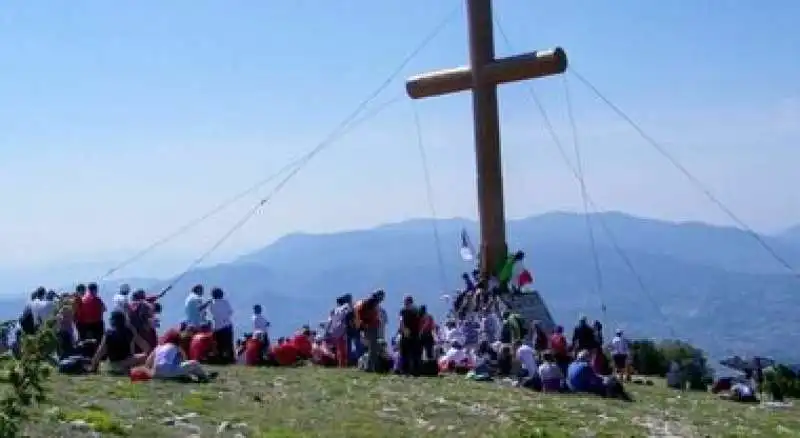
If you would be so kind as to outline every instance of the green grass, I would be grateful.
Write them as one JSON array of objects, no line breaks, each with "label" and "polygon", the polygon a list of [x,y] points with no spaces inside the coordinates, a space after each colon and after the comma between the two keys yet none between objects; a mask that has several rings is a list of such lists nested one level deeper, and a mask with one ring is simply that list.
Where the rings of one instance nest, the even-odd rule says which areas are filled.
[{"label": "green grass", "polygon": [[[417,379],[306,367],[289,369],[231,367],[220,370],[220,378],[212,384],[198,385],[159,382],[131,383],[126,379],[97,375],[81,377],[53,376],[51,397],[48,405],[40,407],[35,420],[25,426],[28,436],[89,436],[91,432],[77,430],[70,422],[82,420],[104,436],[155,437],[220,436],[274,437],[513,437],[612,436],[800,436],[800,408],[773,410],[758,406],[748,406],[722,401],[707,393],[683,393],[668,391],[658,382],[653,386],[628,385],[635,401],[631,403],[572,395],[545,395],[492,383],[478,383],[454,377]],[[219,436],[217,431],[223,423],[227,425]]]}]

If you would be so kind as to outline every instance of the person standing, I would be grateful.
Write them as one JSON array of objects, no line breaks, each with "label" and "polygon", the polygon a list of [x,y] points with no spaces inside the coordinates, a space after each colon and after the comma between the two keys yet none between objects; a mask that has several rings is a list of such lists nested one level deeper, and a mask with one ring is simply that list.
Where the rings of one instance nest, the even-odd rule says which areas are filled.
[{"label": "person standing", "polygon": [[106,311],[106,307],[99,295],[98,286],[96,283],[90,283],[87,287],[87,292],[83,295],[80,306],[81,312],[81,321],[85,331],[85,339],[94,339],[99,344],[105,333],[104,315]]},{"label": "person standing", "polygon": [[623,331],[618,329],[616,332],[615,337],[611,339],[610,346],[614,367],[614,371],[620,381],[626,380],[626,381],[630,380],[629,367],[628,368],[629,346],[629,341],[623,336]]},{"label": "person standing", "polygon": [[224,364],[235,363],[234,344],[233,323],[232,319],[233,315],[233,310],[228,300],[224,298],[224,291],[220,288],[214,288],[211,292],[212,299],[209,306],[209,310],[214,324],[214,338],[217,346],[219,359]]},{"label": "person standing", "polygon": [[420,346],[427,360],[435,360],[436,358],[434,350],[436,344],[434,332],[436,328],[436,325],[432,315],[427,310],[426,306],[422,305],[419,310],[421,320],[420,323]]},{"label": "person standing", "polygon": [[199,328],[205,320],[203,313],[205,309],[210,303],[210,301],[204,302],[203,298],[204,290],[203,286],[198,284],[194,286],[185,301],[185,319],[187,326],[193,329]]},{"label": "person standing", "polygon": [[422,347],[420,342],[421,316],[420,309],[414,305],[413,297],[407,295],[404,298],[404,304],[403,308],[400,312],[400,328],[401,332],[400,347],[400,354],[402,358],[402,374],[418,376],[421,364]]},{"label": "person standing", "polygon": [[380,357],[380,350],[378,344],[378,337],[380,326],[380,321],[379,308],[385,296],[384,290],[377,290],[368,298],[360,300],[354,307],[355,326],[363,333],[368,349],[368,358],[367,371],[374,371]]}]

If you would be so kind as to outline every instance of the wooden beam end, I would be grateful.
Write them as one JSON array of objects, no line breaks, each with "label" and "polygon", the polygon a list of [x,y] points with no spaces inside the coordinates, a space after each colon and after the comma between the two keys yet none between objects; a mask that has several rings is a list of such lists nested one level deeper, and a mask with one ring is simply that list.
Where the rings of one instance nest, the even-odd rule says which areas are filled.
[{"label": "wooden beam end", "polygon": [[410,78],[406,81],[406,89],[407,93],[412,99],[416,99],[454,93],[470,89],[472,84],[472,73],[468,67],[458,67],[458,68],[443,70],[417,75]]},{"label": "wooden beam end", "polygon": [[552,50],[552,55],[554,62],[556,66],[556,70],[554,74],[559,74],[564,73],[567,69],[569,64],[567,55],[565,50],[561,47],[557,47]]}]

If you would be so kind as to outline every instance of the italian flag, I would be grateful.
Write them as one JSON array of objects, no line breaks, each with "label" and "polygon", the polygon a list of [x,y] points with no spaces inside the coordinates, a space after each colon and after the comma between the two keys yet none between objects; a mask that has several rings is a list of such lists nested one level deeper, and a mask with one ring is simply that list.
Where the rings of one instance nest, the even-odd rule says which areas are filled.
[{"label": "italian flag", "polygon": [[522,290],[532,290],[532,286],[534,282],[533,274],[525,267],[523,261],[515,261],[513,255],[509,255],[499,275],[499,280],[513,287],[517,287]]}]

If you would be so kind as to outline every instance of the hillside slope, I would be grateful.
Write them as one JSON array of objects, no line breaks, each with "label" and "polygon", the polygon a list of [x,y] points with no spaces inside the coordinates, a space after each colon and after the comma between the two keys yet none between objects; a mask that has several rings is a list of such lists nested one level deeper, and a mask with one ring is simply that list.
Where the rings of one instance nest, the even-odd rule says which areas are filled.
[{"label": "hillside slope", "polygon": [[230,367],[222,370],[217,382],[207,385],[193,385],[151,382],[134,384],[125,379],[102,376],[71,377],[55,376],[52,387],[56,392],[49,405],[41,407],[37,422],[27,425],[29,436],[90,436],[93,431],[109,436],[151,437],[220,436],[277,437],[367,437],[390,436],[462,437],[673,436],[762,436],[795,435],[800,433],[800,409],[773,410],[721,401],[708,393],[680,393],[665,389],[660,381],[653,387],[630,385],[629,389],[635,399],[632,403],[575,395],[546,395],[490,382],[478,383],[455,377],[439,378],[408,378],[307,367],[295,368],[260,368]]},{"label": "hillside slope", "polygon": [[[590,216],[596,232],[601,278],[598,283],[589,249],[584,215],[554,213],[508,222],[510,247],[524,249],[528,255],[527,264],[534,272],[538,286],[557,321],[569,327],[580,313],[603,319],[609,331],[620,326],[636,337],[677,337],[690,340],[716,357],[732,354],[768,354],[787,362],[800,362],[800,353],[784,347],[800,342],[800,322],[793,313],[800,305],[799,282],[787,274],[745,231],[696,223],[682,224],[639,218],[619,213],[606,213]],[[292,234],[233,262],[194,270],[182,278],[164,300],[164,322],[171,325],[181,319],[186,291],[198,283],[224,287],[234,307],[239,328],[248,330],[252,304],[263,304],[275,334],[286,334],[302,323],[316,323],[326,315],[335,297],[347,292],[360,297],[381,286],[389,293],[386,306],[393,314],[403,294],[413,294],[437,316],[445,314],[447,304],[440,297],[461,286],[458,276],[472,267],[460,259],[458,251],[460,229],[466,228],[477,241],[476,223],[460,219],[432,221],[420,219],[370,229],[320,235]],[[800,253],[800,247],[787,238],[763,236],[789,259]],[[17,317],[23,299],[0,306],[1,317]],[[132,283],[156,291],[167,285],[165,281],[141,279]],[[623,260],[605,233],[600,221],[612,232],[627,258]],[[103,295],[109,299],[119,281],[104,285]],[[433,234],[434,222],[439,229],[439,249]],[[601,302],[608,308],[606,314],[601,313]],[[443,264],[439,264],[437,249],[441,252]]]}]

